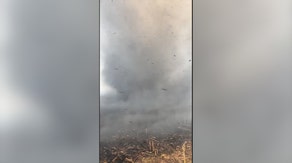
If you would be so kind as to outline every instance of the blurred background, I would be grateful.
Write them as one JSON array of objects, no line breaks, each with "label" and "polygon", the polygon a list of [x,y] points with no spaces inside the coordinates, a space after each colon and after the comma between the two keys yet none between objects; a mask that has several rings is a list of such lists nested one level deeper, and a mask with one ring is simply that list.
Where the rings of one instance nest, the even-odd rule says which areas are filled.
[{"label": "blurred background", "polygon": [[0,7],[0,107],[0,163],[44,163],[48,162],[63,163],[98,162],[98,152],[99,100],[99,20],[98,1],[90,0],[0,0]]},{"label": "blurred background", "polygon": [[261,0],[246,1],[230,0],[195,0],[193,5],[194,31],[193,53],[194,67],[193,77],[194,87],[193,105],[194,109],[194,163],[233,163],[237,162],[250,163],[287,163],[292,161],[291,151],[292,147],[292,118],[291,99],[292,95],[291,66],[291,50],[292,42],[291,37],[292,5],[290,0],[267,1]]}]

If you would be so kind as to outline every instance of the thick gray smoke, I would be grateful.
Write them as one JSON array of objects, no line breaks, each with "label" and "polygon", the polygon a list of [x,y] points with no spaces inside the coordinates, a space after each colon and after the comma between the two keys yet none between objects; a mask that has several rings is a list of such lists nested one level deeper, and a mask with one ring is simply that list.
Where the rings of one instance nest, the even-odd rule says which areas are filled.
[{"label": "thick gray smoke", "polygon": [[112,0],[114,1],[101,1],[101,80],[105,83],[100,86],[103,93],[101,97],[101,136],[107,136],[107,134],[120,128],[127,128],[130,121],[137,126],[141,128],[146,127],[162,127],[166,124],[172,124],[178,121],[191,120],[191,58],[191,0],[173,0],[169,2],[162,0],[146,0],[138,1],[134,0],[120,1]]},{"label": "thick gray smoke", "polygon": [[1,53],[1,59],[5,58],[6,68],[10,78],[7,86],[3,86],[4,80],[1,80],[1,111],[0,146],[0,163],[7,163],[86,163],[98,163],[98,115],[99,84],[98,35],[99,31],[98,24],[98,1],[91,0],[13,0],[8,2],[9,11],[10,36],[7,40],[6,54]]},{"label": "thick gray smoke", "polygon": [[211,0],[196,0],[194,4],[194,163],[233,163],[237,162],[250,163],[274,163],[278,162],[287,163],[292,161],[292,129],[291,107],[292,91],[291,65],[292,53],[291,47],[292,43],[291,34],[292,9],[290,0],[268,1],[261,0],[245,1],[235,1],[225,0],[221,1]]}]

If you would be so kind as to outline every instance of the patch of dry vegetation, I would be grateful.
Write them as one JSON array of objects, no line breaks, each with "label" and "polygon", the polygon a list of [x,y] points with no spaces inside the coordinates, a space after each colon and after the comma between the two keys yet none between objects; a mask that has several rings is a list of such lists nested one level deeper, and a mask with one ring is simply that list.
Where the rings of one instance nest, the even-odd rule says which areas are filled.
[{"label": "patch of dry vegetation", "polygon": [[106,141],[100,143],[100,162],[103,163],[192,163],[192,151],[191,130],[191,126],[179,126],[173,132],[169,133],[163,130],[158,134],[149,133],[149,131],[145,130],[144,133],[133,132],[133,130],[125,130],[114,136]]}]

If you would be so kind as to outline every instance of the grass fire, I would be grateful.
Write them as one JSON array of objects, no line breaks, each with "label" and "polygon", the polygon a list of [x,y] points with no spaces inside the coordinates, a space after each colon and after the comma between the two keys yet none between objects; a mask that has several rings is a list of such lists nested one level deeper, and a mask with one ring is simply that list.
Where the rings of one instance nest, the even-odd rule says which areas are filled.
[{"label": "grass fire", "polygon": [[160,0],[130,0],[124,1],[114,0],[112,1],[102,0],[100,8],[101,12],[100,26],[101,52],[100,60],[101,66],[100,76],[101,80],[100,87],[101,91],[100,102],[100,146],[99,150],[100,162],[107,163],[192,163],[192,129],[191,125],[192,111],[192,70],[191,25],[191,0],[174,0],[170,1]]}]

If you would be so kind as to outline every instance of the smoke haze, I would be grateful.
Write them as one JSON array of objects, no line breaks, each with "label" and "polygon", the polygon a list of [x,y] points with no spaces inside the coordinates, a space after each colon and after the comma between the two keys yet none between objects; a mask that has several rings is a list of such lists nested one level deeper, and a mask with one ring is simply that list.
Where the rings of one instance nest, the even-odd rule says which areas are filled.
[{"label": "smoke haze", "polygon": [[128,127],[130,121],[138,127],[143,128],[147,127],[152,128],[173,124],[183,120],[191,121],[191,68],[192,64],[191,47],[191,0],[173,0],[169,2],[164,0],[152,1],[145,0],[139,1],[134,0],[120,1],[101,1],[101,93],[101,138],[106,137],[111,133],[119,129]]}]

